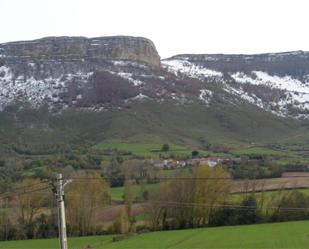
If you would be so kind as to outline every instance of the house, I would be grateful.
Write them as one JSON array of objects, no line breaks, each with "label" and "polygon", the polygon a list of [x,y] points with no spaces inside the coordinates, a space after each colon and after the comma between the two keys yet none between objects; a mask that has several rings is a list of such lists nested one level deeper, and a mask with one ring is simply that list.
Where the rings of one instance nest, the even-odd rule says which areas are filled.
[{"label": "house", "polygon": [[165,160],[156,162],[154,165],[155,168],[160,169],[173,169],[185,167],[187,165],[185,161],[183,161],[172,159],[167,159]]},{"label": "house", "polygon": [[215,157],[208,157],[206,158],[196,158],[191,160],[191,165],[193,166],[204,165],[208,165],[210,167],[214,167],[218,164],[224,161],[224,159]]}]

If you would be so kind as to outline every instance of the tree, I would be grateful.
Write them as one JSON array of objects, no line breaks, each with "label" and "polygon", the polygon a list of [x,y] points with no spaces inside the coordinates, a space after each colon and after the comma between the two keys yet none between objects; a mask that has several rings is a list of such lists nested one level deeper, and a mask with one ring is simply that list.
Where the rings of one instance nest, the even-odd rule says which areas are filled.
[{"label": "tree", "polygon": [[38,217],[37,217],[35,221],[37,225],[36,234],[36,238],[47,238],[52,236],[53,237],[57,235],[55,228],[56,220],[54,220],[52,215],[47,215],[43,213]]},{"label": "tree", "polygon": [[121,168],[121,172],[127,180],[128,178],[135,179],[138,181],[140,181],[144,179],[148,176],[149,170],[151,167],[151,166],[148,160],[144,160],[130,159],[132,160],[127,160],[122,163]]},{"label": "tree", "polygon": [[131,179],[126,179],[124,186],[124,196],[125,210],[125,214],[127,219],[123,222],[127,222],[127,228],[128,228],[126,232],[129,232],[133,230],[134,218],[133,220],[132,213],[132,208],[133,194],[132,190],[133,182]]},{"label": "tree", "polygon": [[204,137],[200,137],[199,140],[204,150],[209,150],[209,149],[211,145],[208,140],[208,139]]},{"label": "tree", "polygon": [[[277,200],[273,200],[270,205],[276,206],[277,207],[270,216],[270,221],[276,221],[297,220],[308,219],[309,217],[309,210],[308,212],[309,204],[309,198],[303,193],[299,191],[295,190],[296,191],[286,192],[281,194]],[[294,209],[292,213],[290,209]]]},{"label": "tree", "polygon": [[202,165],[196,169],[194,174],[196,181],[195,187],[194,202],[200,204],[194,208],[195,225],[204,225],[208,223],[210,218],[212,214],[217,208],[217,206],[225,202],[228,197],[229,191],[230,186],[229,175],[226,170],[219,166],[214,168],[207,166]]},{"label": "tree", "polygon": [[0,214],[0,240],[6,240],[10,239],[9,236],[9,235],[11,228],[11,220],[9,216],[7,211],[1,211]]},{"label": "tree", "polygon": [[15,185],[15,189],[20,189],[16,195],[17,196],[18,214],[18,223],[21,225],[23,237],[30,239],[34,238],[35,234],[34,233],[36,228],[35,219],[36,216],[44,206],[47,206],[48,200],[52,200],[51,199],[52,192],[45,189],[41,186],[41,182],[43,184],[40,180],[32,179],[27,179]]},{"label": "tree", "polygon": [[212,213],[217,209],[217,205],[224,203],[229,193],[229,185],[228,174],[222,167],[211,168],[207,166],[201,166],[190,172],[183,173],[173,179],[163,183],[160,183],[159,187],[151,194],[148,209],[152,225],[154,230],[161,228],[165,229],[176,228],[182,228],[199,226],[208,224]]},{"label": "tree", "polygon": [[107,178],[109,182],[111,187],[122,186],[123,186],[124,180],[125,178],[123,173],[121,167],[122,160],[121,159],[117,157],[113,157],[107,164],[103,164],[102,167],[103,175]]},{"label": "tree", "polygon": [[193,158],[198,156],[199,154],[199,152],[195,150],[194,151],[193,150],[191,154],[192,158]]},{"label": "tree", "polygon": [[126,179],[135,179],[136,183],[139,184],[140,188],[140,196],[143,200],[148,199],[148,193],[146,189],[147,178],[149,178],[153,172],[153,163],[149,160],[142,160],[133,159],[129,160],[126,160],[121,166],[121,171],[122,173]]},{"label": "tree", "polygon": [[[237,225],[237,218],[238,220],[237,214],[237,210],[232,208],[226,207],[222,207],[220,208],[219,208],[212,213],[210,218],[209,221],[209,225],[214,226],[235,225],[236,223]],[[228,204],[227,202],[226,204]]]},{"label": "tree", "polygon": [[146,208],[147,212],[149,215],[151,225],[153,230],[160,230],[158,229],[165,227],[166,215],[168,207],[164,202],[169,199],[170,194],[169,191],[170,189],[169,182],[163,182],[159,184],[159,185],[153,193],[151,193],[150,197],[150,201],[146,204]]},{"label": "tree", "polygon": [[245,197],[242,201],[240,205],[242,208],[239,209],[237,213],[237,224],[252,224],[256,223],[261,220],[261,212],[259,208],[258,207],[256,199],[254,195],[255,194],[250,194],[249,196]]},{"label": "tree", "polygon": [[79,236],[95,234],[97,225],[96,220],[96,216],[99,210],[103,208],[109,201],[108,190],[108,186],[105,180],[97,173],[93,173],[77,172],[72,175],[73,182],[68,185],[66,200],[69,234]]},{"label": "tree", "polygon": [[168,144],[163,144],[161,150],[162,152],[166,152],[170,150],[170,148]]}]

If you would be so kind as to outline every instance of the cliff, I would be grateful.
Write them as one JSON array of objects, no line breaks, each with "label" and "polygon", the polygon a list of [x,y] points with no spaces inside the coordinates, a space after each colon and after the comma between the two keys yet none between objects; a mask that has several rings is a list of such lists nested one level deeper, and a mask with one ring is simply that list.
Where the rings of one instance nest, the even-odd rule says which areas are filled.
[{"label": "cliff", "polygon": [[0,56],[6,61],[18,59],[35,60],[47,60],[84,59],[113,60],[128,60],[143,63],[155,67],[160,67],[160,58],[153,42],[145,38],[138,37],[118,36],[109,37],[88,38],[82,37],[49,37],[31,41],[12,42],[8,43],[0,44]]}]

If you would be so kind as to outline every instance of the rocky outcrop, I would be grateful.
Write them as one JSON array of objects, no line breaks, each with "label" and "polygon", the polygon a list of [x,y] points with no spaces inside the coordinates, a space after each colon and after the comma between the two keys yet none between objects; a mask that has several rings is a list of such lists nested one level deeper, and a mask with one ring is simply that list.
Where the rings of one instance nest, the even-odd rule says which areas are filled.
[{"label": "rocky outcrop", "polygon": [[[50,108],[60,109],[73,106],[82,107],[90,107],[94,105],[103,105],[127,99],[138,95],[137,88],[141,88],[160,71],[160,58],[153,43],[149,39],[138,37],[115,36],[111,37],[86,38],[82,37],[49,37],[31,41],[23,41],[0,44],[0,111],[14,103],[25,103],[35,108],[47,104]],[[139,80],[136,75],[146,75],[146,80]]]},{"label": "rocky outcrop", "polygon": [[2,44],[0,44],[0,57],[4,60],[24,59],[33,60],[62,60],[83,59],[112,60],[128,60],[146,64],[153,67],[160,67],[160,58],[153,42],[145,38],[138,37],[118,36],[113,36],[111,37],[86,38],[84,37],[49,37],[31,41],[13,42]]},{"label": "rocky outcrop", "polygon": [[178,55],[161,61],[154,45],[149,39],[138,37],[115,36],[111,37],[88,38],[82,37],[49,37],[37,40],[0,44],[0,111],[15,104],[24,104],[33,108],[45,106],[57,111],[67,108],[87,108],[99,110],[123,106],[134,101],[170,101],[180,105],[195,103],[201,104],[209,108],[217,103],[231,104],[237,106],[246,103],[263,109],[281,116],[309,119],[309,53],[300,51],[282,53],[260,54],[255,55],[191,54]]},{"label": "rocky outcrop", "polygon": [[301,75],[309,74],[309,52],[299,51],[293,51],[289,52],[275,53],[253,54],[249,55],[241,54],[186,54],[173,56],[168,60],[183,60],[188,61],[197,65],[208,68],[214,70],[224,72],[237,72],[242,71],[248,72],[253,70],[266,71],[269,73],[279,75],[281,76],[290,75],[297,77]]},{"label": "rocky outcrop", "polygon": [[179,77],[185,77],[184,76],[214,83],[221,86],[226,92],[234,95],[231,102],[235,102],[236,98],[238,97],[263,109],[281,116],[286,116],[298,118],[305,118],[309,119],[309,52],[299,51],[290,51],[292,52],[245,55],[237,54],[233,55],[215,54],[188,54],[178,55],[162,61],[162,65]]}]

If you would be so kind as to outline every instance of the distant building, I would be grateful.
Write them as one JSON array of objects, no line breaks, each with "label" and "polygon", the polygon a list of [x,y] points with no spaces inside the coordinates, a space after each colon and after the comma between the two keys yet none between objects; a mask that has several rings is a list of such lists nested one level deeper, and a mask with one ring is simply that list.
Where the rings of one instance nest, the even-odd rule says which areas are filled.
[{"label": "distant building", "polygon": [[182,168],[189,165],[194,166],[203,165],[207,165],[210,167],[214,167],[224,161],[229,159],[214,157],[209,157],[205,158],[195,158],[190,160],[184,161],[172,159],[166,159],[162,161],[157,161],[154,163],[154,167],[158,169],[173,169]]},{"label": "distant building", "polygon": [[167,160],[160,161],[155,163],[154,166],[155,168],[160,169],[173,169],[185,167],[187,165],[185,161],[181,161],[172,159],[165,159]]},{"label": "distant building", "polygon": [[191,165],[193,166],[204,165],[208,165],[210,167],[214,167],[218,164],[224,161],[224,159],[215,157],[208,157],[206,158],[196,158],[191,160]]}]

